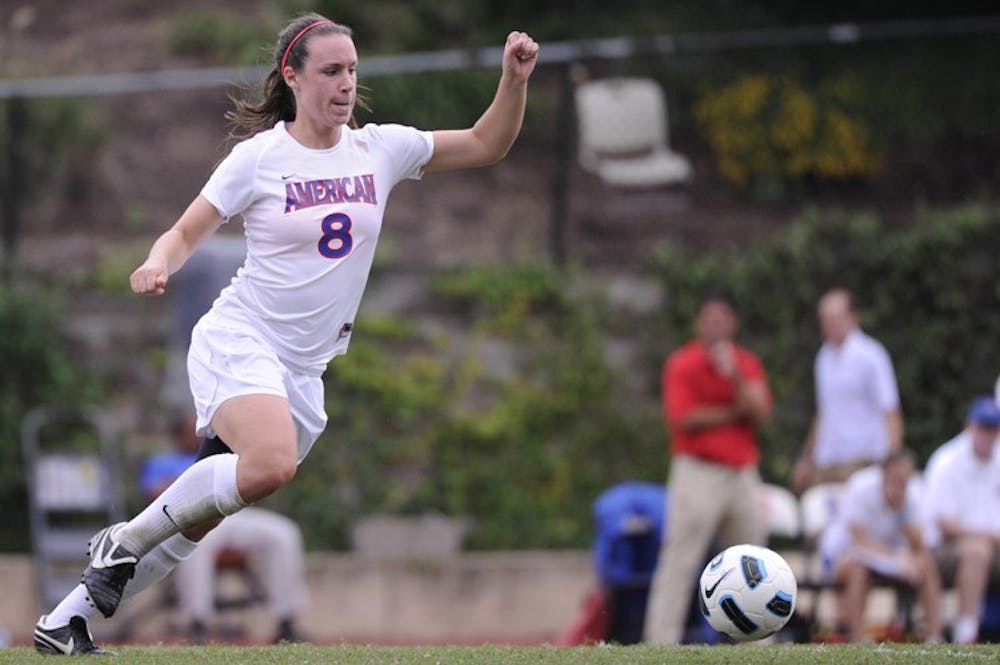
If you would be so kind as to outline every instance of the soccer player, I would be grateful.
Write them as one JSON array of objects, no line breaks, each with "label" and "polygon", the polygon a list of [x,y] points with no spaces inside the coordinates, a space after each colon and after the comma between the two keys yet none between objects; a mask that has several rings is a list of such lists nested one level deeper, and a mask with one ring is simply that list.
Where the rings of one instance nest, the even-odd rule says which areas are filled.
[{"label": "soccer player", "polygon": [[280,32],[274,52],[275,65],[265,81],[261,102],[240,101],[231,115],[235,138],[249,137],[234,147],[175,224],[155,241],[146,260],[130,276],[131,289],[138,294],[162,295],[171,276],[206,238],[233,216],[242,215],[248,247],[246,262],[194,330],[187,360],[199,435],[215,438],[216,450],[193,465],[131,521],[107,526],[90,540],[90,561],[80,585],[37,623],[33,640],[38,651],[56,654],[105,652],[94,644],[86,621],[98,614],[111,617],[127,591],[130,595],[164,577],[220,520],[269,495],[293,479],[297,467],[326,425],[321,375],[332,357],[345,353],[372,262],[389,191],[401,180],[432,172],[494,164],[505,156],[519,133],[526,103],[527,83],[537,61],[538,45],[525,32],[510,32],[503,51],[501,76],[494,99],[472,128],[429,132],[392,124],[354,127],[358,58],[350,28],[311,12],[293,20]]}]

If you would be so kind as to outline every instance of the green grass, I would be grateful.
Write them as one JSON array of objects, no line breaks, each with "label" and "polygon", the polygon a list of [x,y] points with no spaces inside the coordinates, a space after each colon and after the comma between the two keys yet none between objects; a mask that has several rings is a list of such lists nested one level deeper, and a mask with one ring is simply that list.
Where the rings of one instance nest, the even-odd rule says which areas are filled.
[{"label": "green grass", "polygon": [[[750,665],[816,665],[917,663],[924,664],[986,663],[1000,661],[1000,645],[984,645],[965,647],[946,645],[893,644],[858,646],[834,645],[814,645],[686,647],[616,646],[582,647],[428,646],[399,647],[379,646],[329,646],[295,645],[242,647],[230,646],[121,646],[116,649],[120,657],[115,662],[142,664],[277,665],[489,665],[528,663],[544,663],[548,665],[685,665],[689,664]],[[0,651],[0,665],[65,661],[39,655],[29,648],[19,647]],[[83,658],[69,659],[73,663]]]}]

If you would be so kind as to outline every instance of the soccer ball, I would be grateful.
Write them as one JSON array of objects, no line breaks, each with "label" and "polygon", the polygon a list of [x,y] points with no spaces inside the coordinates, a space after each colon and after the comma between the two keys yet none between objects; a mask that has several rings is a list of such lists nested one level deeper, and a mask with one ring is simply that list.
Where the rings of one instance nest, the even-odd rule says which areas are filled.
[{"label": "soccer ball", "polygon": [[709,562],[701,574],[698,595],[700,611],[715,630],[739,641],[759,640],[776,632],[787,623],[794,610],[797,593],[797,582],[787,562],[776,551],[763,547],[745,544],[730,547],[720,553]]}]

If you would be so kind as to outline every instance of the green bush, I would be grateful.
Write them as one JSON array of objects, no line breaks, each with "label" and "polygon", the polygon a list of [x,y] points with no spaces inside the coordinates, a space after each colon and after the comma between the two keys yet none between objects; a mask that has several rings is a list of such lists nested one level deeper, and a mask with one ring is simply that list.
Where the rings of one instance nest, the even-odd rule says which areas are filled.
[{"label": "green bush", "polygon": [[[80,99],[73,98],[29,99],[8,100],[0,105],[0,151],[13,157],[14,148],[9,132],[12,120],[9,116],[16,104],[20,105],[21,122],[25,123],[17,138],[18,153],[16,165],[21,188],[17,193],[22,206],[39,196],[62,200],[68,206],[76,205],[86,197],[95,163],[106,138],[105,128],[93,117],[92,110]],[[0,161],[0,178],[5,179],[9,177],[7,170],[13,162],[6,158]]]},{"label": "green bush", "polygon": [[61,322],[61,302],[50,293],[30,285],[11,285],[0,281],[0,368],[0,468],[0,499],[8,517],[0,529],[0,549],[7,551],[23,551],[29,549],[29,537],[26,482],[21,450],[21,424],[26,412],[40,405],[60,406],[69,409],[81,405],[98,403],[103,391],[101,385],[71,354],[64,337]]},{"label": "green bush", "polygon": [[476,70],[448,72],[389,75],[366,79],[363,58],[359,66],[359,78],[363,92],[372,107],[371,118],[365,118],[365,112],[360,113],[365,121],[402,123],[429,130],[467,127],[472,126],[492,100],[498,82],[498,71]]},{"label": "green bush", "polygon": [[167,47],[171,54],[189,56],[220,63],[256,64],[260,62],[271,63],[273,45],[281,25],[277,21],[262,17],[250,17],[219,10],[182,11],[173,18],[169,31]]},{"label": "green bush", "polygon": [[679,29],[676,9],[665,9],[662,3],[645,0],[631,3],[625,12],[620,5],[597,0],[578,0],[570,4],[559,0],[522,0],[499,2],[440,2],[436,0],[383,0],[362,4],[333,0],[310,2],[286,0],[287,13],[293,15],[303,10],[313,10],[352,27],[362,52],[405,52],[502,45],[510,30],[526,30],[539,40],[549,41],[628,34],[655,34]]},{"label": "green bush", "polygon": [[[565,279],[544,267],[495,268],[489,267],[448,273],[437,280],[434,310],[454,312],[459,317],[448,331],[423,332],[395,318],[361,318],[349,354],[333,361],[327,375],[328,429],[281,499],[283,506],[317,528],[309,530],[313,547],[343,547],[352,520],[377,511],[411,515],[430,511],[471,518],[474,526],[467,544],[476,548],[587,546],[592,529],[590,505],[599,492],[612,483],[635,477],[659,479],[664,463],[661,431],[630,422],[614,401],[615,378],[601,356],[598,322],[588,300],[570,298]],[[480,352],[485,348],[503,348],[514,367],[490,367]]]}]

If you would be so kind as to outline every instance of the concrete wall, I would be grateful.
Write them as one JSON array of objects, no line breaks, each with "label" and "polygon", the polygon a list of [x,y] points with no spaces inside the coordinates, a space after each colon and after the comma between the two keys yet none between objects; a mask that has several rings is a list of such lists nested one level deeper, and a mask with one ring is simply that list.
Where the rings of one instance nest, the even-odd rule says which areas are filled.
[{"label": "concrete wall", "polygon": [[[521,552],[458,553],[440,557],[408,558],[351,554],[310,553],[307,557],[309,601],[299,625],[304,636],[314,643],[497,643],[524,644],[550,641],[576,618],[587,594],[596,585],[589,551],[537,551]],[[120,609],[112,620],[98,619],[91,624],[96,638],[102,642],[182,642],[186,623],[175,609],[163,606],[165,583],[148,590]],[[0,635],[16,644],[30,644],[31,630],[41,612],[35,587],[34,569],[30,555],[0,555],[0,584],[5,596],[0,604]],[[265,606],[228,611],[217,618],[213,633],[216,637],[261,644],[272,639],[276,627]],[[882,625],[894,615],[895,596],[884,588],[874,591],[866,609],[866,621]],[[824,624],[834,620],[833,594],[802,593],[797,600],[802,609],[815,609]],[[242,581],[228,574],[219,580],[228,596],[243,590]],[[945,599],[944,616],[954,617],[954,600],[949,593]],[[802,562],[791,553],[785,553],[794,569],[801,570]]]},{"label": "concrete wall", "polygon": [[[485,642],[528,643],[548,641],[572,622],[594,582],[590,553],[586,551],[465,553],[440,558],[410,559],[319,553],[311,553],[307,559],[309,605],[299,625],[304,635],[317,643],[356,642],[390,643]],[[123,606],[112,620],[94,620],[92,629],[98,640],[168,641],[179,638],[184,623],[174,610],[162,609],[163,590],[155,587],[135,598],[131,606]],[[0,624],[16,643],[29,643],[31,630],[42,610],[38,605],[30,556],[0,556],[0,581],[6,597],[0,605]],[[219,619],[226,626],[246,630],[243,639],[266,642],[273,634],[275,624],[263,607],[232,611]],[[229,586],[242,583],[231,578],[222,581]]]}]

